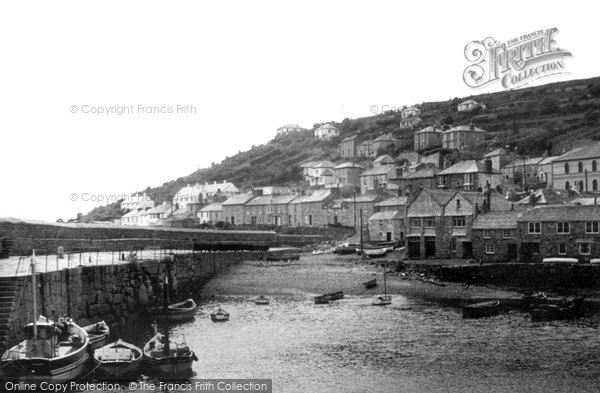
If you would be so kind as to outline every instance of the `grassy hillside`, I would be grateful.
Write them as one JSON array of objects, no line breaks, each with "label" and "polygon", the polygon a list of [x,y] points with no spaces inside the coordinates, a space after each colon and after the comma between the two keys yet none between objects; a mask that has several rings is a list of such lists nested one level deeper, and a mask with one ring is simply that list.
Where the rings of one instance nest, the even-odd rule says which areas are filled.
[{"label": "grassy hillside", "polygon": [[[477,148],[476,156],[497,147],[509,146],[520,154],[539,157],[546,152],[550,155],[557,155],[573,147],[600,140],[600,77],[589,79],[554,83],[541,86],[458,98],[437,102],[420,103],[422,124],[419,129],[432,124],[439,126],[467,124],[471,122],[488,132],[485,142]],[[226,158],[222,162],[169,182],[158,187],[141,190],[151,195],[172,195],[185,185],[198,182],[231,181],[239,187],[274,185],[298,186],[302,180],[299,164],[309,161],[324,159],[340,161],[337,145],[342,138],[359,133],[362,139],[374,138],[383,133],[390,133],[400,141],[399,146],[385,152],[393,155],[413,148],[413,130],[399,128],[400,112],[387,112],[379,115],[355,119],[345,119],[340,123],[335,123],[341,130],[341,136],[331,141],[318,141],[313,138],[314,130],[324,123],[315,124],[312,129],[299,133],[276,137],[267,143]],[[97,208],[83,217],[83,221],[109,219],[118,213],[118,204],[101,209]],[[485,104],[487,109],[466,113],[457,113],[456,104],[470,98]]]}]

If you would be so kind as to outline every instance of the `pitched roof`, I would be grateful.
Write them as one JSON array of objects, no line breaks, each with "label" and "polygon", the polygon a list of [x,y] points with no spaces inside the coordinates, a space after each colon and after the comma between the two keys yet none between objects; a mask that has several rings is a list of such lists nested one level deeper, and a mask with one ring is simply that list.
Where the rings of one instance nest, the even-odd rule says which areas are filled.
[{"label": "pitched roof", "polygon": [[354,198],[355,197],[345,198],[343,200],[344,202],[353,203],[356,201],[356,203],[363,203],[374,202],[378,196],[375,194],[359,194]]},{"label": "pitched roof", "polygon": [[[569,196],[568,191],[563,191],[551,189],[539,189],[534,192],[534,205],[550,205],[565,204]],[[524,198],[514,204],[525,205],[529,205],[531,201],[530,199],[530,195],[524,196]]]},{"label": "pitched roof", "polygon": [[363,176],[369,176],[382,175],[387,174],[392,171],[396,169],[394,165],[382,165],[384,166],[380,166],[369,169],[360,174],[361,178]]},{"label": "pitched roof", "polygon": [[[438,204],[442,206],[446,205],[452,198],[456,195],[457,191],[451,190],[445,190],[431,189],[425,188],[421,190],[421,193],[426,193]],[[415,197],[411,203],[417,199]]]},{"label": "pitched roof", "polygon": [[337,165],[332,162],[327,160],[323,160],[323,161],[316,162],[312,167],[313,168],[335,168],[336,166]]},{"label": "pitched roof", "polygon": [[164,202],[163,204],[157,206],[146,211],[148,215],[149,214],[158,214],[165,213],[171,210],[172,209],[172,205],[168,202]]},{"label": "pitched roof", "polygon": [[431,132],[440,133],[444,132],[440,129],[436,128],[433,126],[429,126],[427,127],[415,132],[415,134],[426,133],[433,133]]},{"label": "pitched roof", "polygon": [[396,141],[395,140],[390,134],[383,134],[379,136],[372,142],[392,141]]},{"label": "pitched roof", "polygon": [[[468,160],[466,161],[461,161],[440,172],[439,171],[439,175],[462,174],[467,173],[484,173],[486,172],[484,164],[474,160]],[[492,174],[499,174],[501,173],[493,169],[492,170]]]},{"label": "pitched roof", "polygon": [[353,168],[364,169],[362,166],[351,162],[345,162],[338,165],[334,168],[334,170],[348,168]]},{"label": "pitched roof", "polygon": [[441,172],[441,171],[442,170],[437,167],[427,167],[425,168],[412,173],[407,174],[402,178],[407,179],[412,179],[431,178],[435,176],[437,174]]},{"label": "pitched roof", "polygon": [[469,99],[467,100],[462,102],[457,105],[473,104],[478,104],[475,100]]},{"label": "pitched roof", "polygon": [[222,204],[220,203],[213,203],[206,206],[199,210],[202,212],[205,212],[222,211]]},{"label": "pitched roof", "polygon": [[484,130],[474,126],[472,130],[470,125],[461,125],[452,128],[446,131],[443,131],[446,133],[460,131],[481,132],[485,132]]},{"label": "pitched roof", "polygon": [[514,229],[518,228],[517,221],[521,214],[525,211],[513,210],[499,212],[493,211],[478,215],[474,221],[471,228],[476,230],[477,229]]},{"label": "pitched roof", "polygon": [[349,136],[343,139],[341,142],[345,142],[350,141],[358,137],[358,134],[354,134],[356,135]]},{"label": "pitched roof", "polygon": [[398,219],[402,218],[402,215],[397,211],[385,211],[383,212],[378,212],[374,214],[368,219],[369,221],[374,220],[387,220]]},{"label": "pitched roof", "polygon": [[507,155],[510,153],[504,148],[498,148],[494,150],[493,150],[485,155],[484,154],[484,158],[495,157],[493,156],[502,155]]},{"label": "pitched roof", "polygon": [[304,168],[311,168],[318,162],[312,161],[310,161],[299,165],[299,167]]},{"label": "pitched roof", "polygon": [[527,158],[524,160],[521,158],[517,158],[510,162],[506,164],[503,168],[507,168],[508,167],[512,168],[521,166],[526,165],[524,166],[534,165],[538,165],[545,159],[542,157],[535,157],[531,158]]},{"label": "pitched roof", "polygon": [[326,123],[317,129],[316,131],[323,130],[331,129],[332,130],[337,130],[339,129],[335,126],[329,123]]},{"label": "pitched roof", "polygon": [[311,195],[305,196],[299,196],[290,202],[291,204],[304,203],[322,202],[332,194],[330,190],[316,190],[318,191],[314,191]]},{"label": "pitched roof", "polygon": [[378,157],[372,162],[377,163],[384,161],[385,160],[389,161],[394,162],[394,159],[389,155],[385,154]]},{"label": "pitched roof", "polygon": [[253,198],[255,197],[252,193],[249,193],[245,194],[237,195],[233,196],[222,203],[223,206],[230,205],[241,205],[245,204]]},{"label": "pitched roof", "polygon": [[202,193],[203,195],[216,193],[219,192],[230,192],[235,193],[239,192],[238,188],[232,183],[228,182],[217,183],[213,182],[214,183],[209,183],[201,184],[197,183],[193,185],[188,185],[179,190],[175,197],[176,199],[178,194],[181,196],[185,196],[196,195]]},{"label": "pitched roof", "polygon": [[585,206],[581,205],[551,205],[549,206],[541,206],[532,208],[524,211],[523,214],[518,221],[586,221],[596,219],[600,216],[600,205],[589,205]]},{"label": "pitched roof", "polygon": [[572,151],[567,152],[554,160],[554,162],[564,161],[571,160],[580,160],[594,158],[600,158],[600,142],[581,148],[577,148],[570,150]]},{"label": "pitched roof", "polygon": [[[493,192],[490,196],[491,211],[506,211],[511,210],[512,206],[510,201],[506,200],[506,198],[502,195]],[[460,196],[461,195],[472,204],[477,204],[482,207],[485,199],[485,195],[481,192],[469,191],[459,191]]]},{"label": "pitched roof", "polygon": [[287,124],[285,125],[280,127],[277,129],[289,128],[300,129],[304,129],[297,124]]},{"label": "pitched roof", "polygon": [[277,204],[286,204],[292,201],[297,195],[281,195],[277,196],[273,195],[262,195],[264,196],[259,196],[245,204],[248,206],[262,205]]},{"label": "pitched roof", "polygon": [[407,204],[408,200],[408,197],[404,196],[397,196],[382,201],[375,204],[374,206],[383,207],[403,206]]}]

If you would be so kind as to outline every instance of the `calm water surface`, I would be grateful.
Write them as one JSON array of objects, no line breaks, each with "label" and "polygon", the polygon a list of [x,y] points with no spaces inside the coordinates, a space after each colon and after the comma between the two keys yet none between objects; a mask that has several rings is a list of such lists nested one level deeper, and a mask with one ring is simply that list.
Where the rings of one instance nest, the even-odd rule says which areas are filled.
[{"label": "calm water surface", "polygon": [[[517,312],[480,320],[463,320],[460,310],[418,300],[395,296],[391,306],[377,307],[370,305],[371,298],[357,296],[334,302],[329,305],[314,305],[310,297],[273,297],[269,306],[257,306],[247,297],[224,297],[201,303],[195,321],[172,326],[172,335],[186,340],[200,359],[194,364],[195,378],[272,378],[274,392],[566,392],[600,391],[600,317],[584,318],[574,321],[543,323],[530,323],[528,314]],[[212,323],[209,313],[218,303],[231,313],[230,321],[224,323]],[[145,328],[122,337],[141,346],[150,334],[150,328]]]}]

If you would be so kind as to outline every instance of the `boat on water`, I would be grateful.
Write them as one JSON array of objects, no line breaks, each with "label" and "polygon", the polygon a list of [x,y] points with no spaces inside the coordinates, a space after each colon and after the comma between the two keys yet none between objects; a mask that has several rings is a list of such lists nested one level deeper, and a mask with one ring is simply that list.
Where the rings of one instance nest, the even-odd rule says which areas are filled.
[{"label": "boat on water", "polygon": [[392,303],[392,297],[387,295],[387,282],[386,278],[387,272],[387,264],[384,264],[383,279],[384,277],[384,293],[373,300],[372,304],[378,306],[383,306],[388,305]]},{"label": "boat on water", "polygon": [[211,320],[214,322],[224,322],[229,320],[229,313],[220,307],[218,307],[212,312],[211,313]]},{"label": "boat on water", "polygon": [[270,302],[268,298],[267,298],[263,295],[260,296],[254,300],[254,303],[258,305],[269,305]]},{"label": "boat on water", "polygon": [[109,344],[95,350],[93,357],[95,363],[104,372],[112,376],[118,377],[128,375],[133,375],[138,372],[142,364],[143,356],[142,350],[134,345],[120,340]]},{"label": "boat on water", "polygon": [[531,322],[540,322],[558,320],[565,320],[575,318],[584,315],[584,298],[576,298],[569,301],[564,301],[558,304],[541,304],[536,306],[530,310]]},{"label": "boat on water", "polygon": [[463,318],[481,318],[495,316],[500,314],[500,300],[492,300],[488,301],[476,303],[463,307]]},{"label": "boat on water", "polygon": [[169,320],[173,321],[177,321],[188,320],[193,319],[196,313],[197,307],[196,302],[190,298],[178,303],[172,304],[167,307],[167,316]]},{"label": "boat on water", "polygon": [[366,289],[370,289],[376,287],[377,285],[377,280],[376,278],[369,281],[363,283],[363,285]]},{"label": "boat on water", "polygon": [[198,360],[195,354],[185,342],[178,342],[169,338],[168,334],[164,335],[158,332],[158,326],[155,322],[153,325],[154,331],[154,335],[146,344],[143,349],[143,359],[147,369],[154,375],[169,378],[181,378],[192,374],[192,366],[193,362]]},{"label": "boat on water", "polygon": [[37,316],[36,293],[35,250],[31,259],[31,270],[33,294],[32,299],[34,321],[24,326],[25,340],[7,350],[0,359],[0,380],[22,382],[47,383],[72,381],[81,376],[85,371],[89,356],[88,346],[89,338],[85,330],[67,318],[60,318],[56,323],[43,316]]},{"label": "boat on water", "polygon": [[318,296],[315,296],[314,299],[314,303],[317,304],[329,304],[329,297],[326,295],[322,295]]},{"label": "boat on water", "polygon": [[108,341],[110,330],[108,326],[104,321],[100,321],[100,322],[83,327],[83,331],[84,329],[88,335],[89,339],[89,346],[91,351],[95,350],[106,345]]},{"label": "boat on water", "polygon": [[337,291],[339,292],[330,293],[323,296],[327,296],[329,300],[339,300],[344,298],[345,294],[343,291]]}]

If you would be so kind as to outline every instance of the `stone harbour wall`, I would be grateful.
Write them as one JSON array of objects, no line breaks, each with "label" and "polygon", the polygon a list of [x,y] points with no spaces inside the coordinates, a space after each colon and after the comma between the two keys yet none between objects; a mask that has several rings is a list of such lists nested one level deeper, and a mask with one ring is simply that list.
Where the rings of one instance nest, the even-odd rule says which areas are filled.
[{"label": "stone harbour wall", "polygon": [[[142,261],[118,265],[86,266],[52,272],[36,274],[37,286],[37,314],[49,317],[67,315],[83,326],[103,320],[110,325],[133,323],[152,306],[156,306],[158,298],[162,300],[167,274],[166,261]],[[170,279],[171,285],[170,301],[174,302],[196,296],[199,289],[214,276],[243,260],[259,258],[263,257],[263,252],[223,252],[219,253],[200,252],[187,254],[178,254],[173,256]],[[33,320],[33,304],[31,276],[14,278],[13,283],[15,290],[14,299],[5,316],[7,323],[0,331],[0,353],[21,340],[21,327]]]}]

